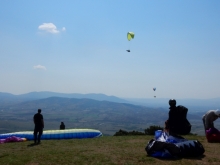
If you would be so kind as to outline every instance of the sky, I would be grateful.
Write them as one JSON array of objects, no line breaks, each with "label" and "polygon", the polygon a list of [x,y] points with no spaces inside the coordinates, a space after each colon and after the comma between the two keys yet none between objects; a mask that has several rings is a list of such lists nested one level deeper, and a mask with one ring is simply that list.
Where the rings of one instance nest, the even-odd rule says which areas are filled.
[{"label": "sky", "polygon": [[[36,1],[22,0],[17,1],[11,0],[1,0],[0,5],[0,91],[15,94],[22,94],[37,91],[49,91],[63,93],[79,93],[83,94],[98,93],[125,98],[153,98],[156,94],[157,98],[187,98],[206,99],[220,97],[220,0],[186,0],[182,1],[178,0],[122,0],[118,1],[110,0],[41,0]],[[135,36],[131,41],[127,41],[127,32],[134,32]],[[156,91],[152,90],[155,86]]]}]

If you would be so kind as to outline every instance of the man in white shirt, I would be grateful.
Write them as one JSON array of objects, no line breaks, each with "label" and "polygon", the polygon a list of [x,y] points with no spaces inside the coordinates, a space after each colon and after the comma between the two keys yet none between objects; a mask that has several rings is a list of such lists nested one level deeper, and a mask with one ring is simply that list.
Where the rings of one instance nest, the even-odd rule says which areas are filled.
[{"label": "man in white shirt", "polygon": [[216,133],[219,132],[214,126],[214,121],[218,119],[220,116],[220,110],[209,110],[204,116],[203,114],[203,118],[202,118],[205,130],[205,131],[210,129],[210,128],[212,129],[212,133]]}]

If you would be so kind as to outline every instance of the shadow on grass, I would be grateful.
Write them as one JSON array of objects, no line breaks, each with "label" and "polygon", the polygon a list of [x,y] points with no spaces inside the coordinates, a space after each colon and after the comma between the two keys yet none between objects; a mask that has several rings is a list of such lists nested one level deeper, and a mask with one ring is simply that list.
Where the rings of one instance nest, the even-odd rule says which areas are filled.
[{"label": "shadow on grass", "polygon": [[161,160],[168,161],[176,161],[181,159],[183,158],[177,157],[169,158],[155,157],[147,155],[147,157],[149,157]]},{"label": "shadow on grass", "polygon": [[197,160],[201,160],[206,156],[204,155],[193,157],[182,157],[168,158],[154,157],[147,155],[147,157],[151,157],[157,159],[167,161],[175,161],[183,159]]},{"label": "shadow on grass", "polygon": [[206,155],[200,155],[202,156],[192,157],[184,157],[184,159],[198,160],[202,160],[205,156]]},{"label": "shadow on grass", "polygon": [[1,156],[0,154],[0,158],[2,158],[10,155],[8,154],[2,154]]},{"label": "shadow on grass", "polygon": [[38,145],[40,144],[34,143],[27,145],[27,147],[33,147]]}]

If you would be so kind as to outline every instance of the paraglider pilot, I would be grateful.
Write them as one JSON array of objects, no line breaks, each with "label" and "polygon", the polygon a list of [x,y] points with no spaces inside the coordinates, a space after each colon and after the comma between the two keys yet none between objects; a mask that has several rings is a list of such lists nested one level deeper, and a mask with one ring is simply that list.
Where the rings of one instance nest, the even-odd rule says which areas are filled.
[{"label": "paraglider pilot", "polygon": [[38,109],[38,113],[35,114],[33,118],[34,124],[35,124],[34,133],[34,140],[35,144],[37,144],[37,140],[39,145],[41,137],[41,136],[43,132],[44,124],[43,115],[41,113],[41,109]]},{"label": "paraglider pilot", "polygon": [[[133,33],[135,32],[128,32],[127,35],[128,42],[129,41],[132,39],[134,39],[135,34]],[[129,50],[125,50],[128,52],[130,52],[130,49],[127,49]]]},{"label": "paraglider pilot", "polygon": [[203,118],[202,118],[205,130],[205,131],[208,130],[209,130],[210,135],[211,134],[214,134],[219,133],[219,130],[214,127],[214,121],[218,119],[220,116],[220,110],[209,110],[204,116],[203,114]]},{"label": "paraglider pilot", "polygon": [[186,117],[187,115],[188,109],[186,107],[182,106],[176,106],[176,100],[174,99],[170,99],[169,102],[170,108],[168,120],[165,123],[165,130],[169,132],[169,134],[174,134],[179,135],[177,134],[184,135],[189,134],[191,130],[191,125],[187,119]]}]

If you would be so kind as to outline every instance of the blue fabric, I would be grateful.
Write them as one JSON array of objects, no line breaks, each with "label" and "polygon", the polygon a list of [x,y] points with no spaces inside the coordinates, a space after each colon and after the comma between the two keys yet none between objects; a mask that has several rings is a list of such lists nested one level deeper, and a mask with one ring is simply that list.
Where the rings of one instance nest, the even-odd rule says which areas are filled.
[{"label": "blue fabric", "polygon": [[170,152],[166,150],[164,151],[159,151],[152,154],[151,156],[159,158],[173,158],[173,156],[169,153]]},{"label": "blue fabric", "polygon": [[173,143],[177,143],[186,141],[188,139],[182,139],[172,136],[165,132],[161,130],[157,130],[156,132],[155,130],[155,137],[156,141],[166,142]]},{"label": "blue fabric", "polygon": [[[155,130],[155,140],[158,141],[170,143],[176,144],[175,143],[179,144],[185,141],[188,141],[185,139],[180,139],[176,137],[172,136],[171,136],[167,133],[161,130],[157,130],[156,132]],[[153,157],[162,158],[174,158],[174,156],[169,153],[170,152],[164,149],[163,151],[157,151],[150,155]]]},{"label": "blue fabric", "polygon": [[184,157],[196,157],[202,155],[205,151],[205,150],[201,143],[197,140],[187,140],[180,136],[172,136],[167,133],[162,131],[163,130],[157,130],[159,131],[155,131],[155,139],[151,139],[148,143],[145,149],[149,156],[160,158],[165,158],[165,159],[169,158]]},{"label": "blue fabric", "polygon": [[[101,137],[102,135],[102,134],[99,130],[89,129],[68,129],[64,130],[51,130],[43,131],[43,133],[41,137],[41,139],[65,139],[80,138],[78,139],[85,138],[90,138]],[[33,131],[28,131],[24,132],[18,132],[12,133],[0,134],[0,139],[4,139],[8,137],[14,136],[22,138],[26,138],[28,140],[34,140],[34,138]]]}]

